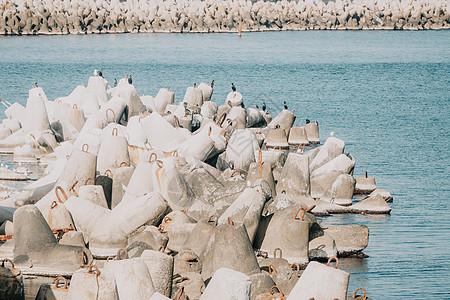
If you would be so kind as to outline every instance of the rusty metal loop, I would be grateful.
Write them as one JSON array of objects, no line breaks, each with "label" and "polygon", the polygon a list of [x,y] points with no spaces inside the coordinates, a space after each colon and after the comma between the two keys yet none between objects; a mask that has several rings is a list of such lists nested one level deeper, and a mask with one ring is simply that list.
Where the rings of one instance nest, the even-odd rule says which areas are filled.
[{"label": "rusty metal loop", "polygon": [[147,150],[152,150],[153,148],[149,142],[147,140],[144,144],[144,145]]},{"label": "rusty metal loop", "polygon": [[109,173],[111,177],[113,175],[111,170],[109,169],[108,169],[104,172],[104,176],[105,175],[109,177],[108,173]]},{"label": "rusty metal loop", "polygon": [[116,255],[116,260],[121,260],[120,256],[121,252],[124,252],[125,254],[125,259],[128,259],[129,257],[127,250],[123,248],[119,248],[121,249],[118,249],[118,251]]},{"label": "rusty metal loop", "polygon": [[280,298],[283,299],[284,299],[284,295],[281,290],[278,286],[279,285],[275,285],[271,287],[270,291],[270,295],[272,296],[274,295],[273,293],[273,289],[276,288],[277,288],[280,294]]},{"label": "rusty metal loop", "polygon": [[74,181],[76,182],[70,187],[69,192],[74,195],[74,196],[79,197],[78,193],[76,192],[75,187],[77,185],[78,181]]},{"label": "rusty metal loop", "polygon": [[269,257],[269,256],[268,252],[259,250],[256,255],[257,256],[263,257],[265,259]]},{"label": "rusty metal loop", "polygon": [[167,232],[162,224],[160,224],[157,229],[158,229],[159,232],[163,233],[167,233]]},{"label": "rusty metal loop", "polygon": [[298,214],[301,210],[302,212],[302,214],[300,218],[300,221],[303,221],[304,220],[304,216],[305,216],[306,211],[303,207],[299,209],[298,209],[294,216],[293,220],[294,218],[294,220],[297,219]]},{"label": "rusty metal loop", "polygon": [[277,259],[276,254],[278,250],[280,254],[279,258],[282,258],[282,249],[280,248],[275,248],[274,251],[273,255],[275,259],[276,257]]},{"label": "rusty metal loop", "polygon": [[163,223],[168,223],[173,221],[173,219],[171,217],[167,216],[165,218],[164,216]]},{"label": "rusty metal loop", "polygon": [[232,226],[233,224],[234,226],[234,223],[231,218],[232,217],[228,217],[227,220],[228,225]]},{"label": "rusty metal loop", "polygon": [[73,108],[72,106],[73,109],[78,109],[77,104],[73,104]]},{"label": "rusty metal loop", "polygon": [[[61,186],[57,186],[56,188],[55,186],[55,192],[56,196],[60,203],[63,203],[68,200],[68,198],[65,192]],[[65,199],[65,201],[62,201],[58,192],[61,192]]]},{"label": "rusty metal loop", "polygon": [[5,264],[5,262],[9,262],[11,264],[12,270],[15,270],[15,267],[13,261],[7,258],[3,258],[5,259],[1,259],[2,265],[3,268]]},{"label": "rusty metal loop", "polygon": [[114,136],[118,136],[118,128],[116,127],[115,126],[112,130],[112,135]]},{"label": "rusty metal loop", "polygon": [[[88,153],[89,147],[89,145],[87,144],[83,144],[82,149],[83,152]],[[85,149],[86,147],[86,151]]]},{"label": "rusty metal loop", "polygon": [[157,250],[164,253],[165,252],[165,248],[166,247],[162,246]]},{"label": "rusty metal loop", "polygon": [[164,164],[161,160],[157,160],[156,162],[158,166],[160,169],[163,168]]},{"label": "rusty metal loop", "polygon": [[[154,163],[157,159],[157,155],[154,151],[150,156],[148,162],[150,163]],[[155,159],[152,159],[153,158]]]},{"label": "rusty metal loop", "polygon": [[295,270],[296,268],[296,275],[299,276],[300,266],[300,264],[296,262],[295,262],[291,264],[290,267],[292,270],[294,266],[295,268],[296,266]]},{"label": "rusty metal loop", "polygon": [[364,288],[360,287],[361,288],[356,289],[352,296],[352,297],[354,300],[357,296],[357,292],[360,290],[362,290],[364,294],[363,295],[363,300],[366,300],[367,298],[366,292]]},{"label": "rusty metal loop", "polygon": [[105,113],[106,115],[106,122],[109,123],[108,114],[108,113],[110,110],[113,115],[113,122],[117,123],[116,122],[116,116],[114,111],[110,108],[108,108]]},{"label": "rusty metal loop", "polygon": [[184,286],[181,286],[178,290],[173,299],[174,300],[182,300],[182,297],[181,299],[183,292],[184,294]]},{"label": "rusty metal loop", "polygon": [[239,170],[235,170],[235,171],[231,173],[230,178],[233,178],[235,174],[237,174],[242,175],[242,174]]},{"label": "rusty metal loop", "polygon": [[53,201],[50,207],[50,209],[53,209],[57,207],[58,205],[56,201]]},{"label": "rusty metal loop", "polygon": [[221,115],[216,122],[215,125],[222,126],[222,125],[226,118],[227,114],[226,112],[222,113]]},{"label": "rusty metal loop", "polygon": [[94,184],[94,180],[92,178],[88,178],[85,182],[85,185],[90,185],[87,183],[92,182],[92,184]]},{"label": "rusty metal loop", "polygon": [[83,251],[83,254],[82,267],[86,266],[89,260],[88,256],[87,256],[86,252]]},{"label": "rusty metal loop", "polygon": [[101,274],[97,266],[92,264],[88,267],[88,273],[93,273],[97,275],[98,277]]},{"label": "rusty metal loop", "polygon": [[269,271],[269,275],[272,275],[272,269],[275,276],[276,274],[277,276],[277,271],[274,265],[270,264],[268,269]]},{"label": "rusty metal loop", "polygon": [[339,262],[337,257],[335,256],[329,258],[327,264],[326,264],[328,267],[333,260],[337,262],[336,263],[335,269],[338,269]]},{"label": "rusty metal loop", "polygon": [[57,277],[52,281],[52,284],[55,284],[55,287],[59,289],[60,288],[59,285],[61,280],[63,281],[64,287],[63,285],[62,289],[68,289],[68,282],[66,278],[61,276]]}]

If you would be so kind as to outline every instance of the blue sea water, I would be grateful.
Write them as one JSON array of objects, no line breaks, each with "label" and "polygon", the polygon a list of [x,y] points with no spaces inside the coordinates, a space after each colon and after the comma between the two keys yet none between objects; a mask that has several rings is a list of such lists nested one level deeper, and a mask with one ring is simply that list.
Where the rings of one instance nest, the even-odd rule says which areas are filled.
[{"label": "blue sea water", "polygon": [[222,105],[232,81],[243,95],[247,106],[266,102],[270,111],[275,114],[281,110],[283,101],[296,111],[298,121],[304,124],[304,118],[319,121],[322,143],[331,131],[346,142],[346,152],[352,152],[357,162],[354,176],[360,176],[366,171],[375,178],[378,186],[387,190],[394,196],[391,216],[341,215],[325,217],[322,224],[366,224],[370,230],[369,246],[364,252],[371,257],[364,259],[342,259],[340,266],[351,273],[349,293],[362,286],[373,299],[450,299],[450,222],[448,217],[450,197],[450,133],[450,31],[307,31],[294,32],[248,33],[239,38],[234,34],[145,34],[15,37],[0,37],[0,98],[25,104],[29,89],[34,81],[44,89],[49,99],[67,95],[80,83],[86,84],[94,69],[103,69],[105,77],[110,83],[132,73],[133,83],[140,94],[155,95],[160,88],[169,86],[176,94],[176,100],[181,101],[186,88],[196,82],[215,80],[214,101]]}]

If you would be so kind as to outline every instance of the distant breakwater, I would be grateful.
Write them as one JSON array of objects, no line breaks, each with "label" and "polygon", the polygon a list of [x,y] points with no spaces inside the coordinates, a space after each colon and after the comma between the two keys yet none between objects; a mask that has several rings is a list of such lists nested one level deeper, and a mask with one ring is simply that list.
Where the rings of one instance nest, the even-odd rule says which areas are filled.
[{"label": "distant breakwater", "polygon": [[103,0],[97,1],[90,0],[72,1],[67,0],[29,1],[10,1],[0,0],[0,34],[15,35],[118,33],[159,32],[192,33],[237,32],[240,25],[243,32],[258,31],[303,30],[405,30],[450,29],[450,2],[445,0],[374,0],[338,1],[325,3],[320,1],[293,1],[263,2],[220,0],[201,1],[197,0],[166,1],[158,0],[137,0],[122,2],[115,0],[107,1]]}]

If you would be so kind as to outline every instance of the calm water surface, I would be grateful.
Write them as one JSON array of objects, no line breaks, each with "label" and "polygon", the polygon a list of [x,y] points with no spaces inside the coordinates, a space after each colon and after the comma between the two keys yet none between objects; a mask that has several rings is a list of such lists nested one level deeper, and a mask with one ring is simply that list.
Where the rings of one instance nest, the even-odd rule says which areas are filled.
[{"label": "calm water surface", "polygon": [[106,79],[111,83],[129,73],[133,75],[133,83],[140,94],[155,95],[159,88],[170,86],[176,93],[176,100],[182,100],[186,87],[196,82],[215,80],[214,101],[222,104],[233,82],[244,97],[247,107],[265,101],[273,114],[281,110],[283,100],[295,111],[302,124],[305,118],[319,121],[323,142],[331,131],[346,142],[346,152],[351,152],[357,160],[355,176],[362,175],[366,170],[376,178],[377,185],[391,192],[394,197],[391,216],[338,215],[324,218],[323,224],[366,224],[370,230],[370,244],[364,252],[371,257],[364,259],[346,259],[341,262],[341,267],[351,273],[349,292],[360,286],[365,287],[369,296],[375,299],[450,299],[450,224],[448,216],[450,195],[449,190],[450,157],[448,147],[450,143],[450,31],[397,32],[393,31],[335,32],[283,32],[246,34],[240,39],[234,34],[148,34],[37,37],[0,37],[0,98],[25,104],[28,90],[35,81],[44,89],[49,99],[67,95],[80,83],[85,83],[95,68],[103,68]]}]

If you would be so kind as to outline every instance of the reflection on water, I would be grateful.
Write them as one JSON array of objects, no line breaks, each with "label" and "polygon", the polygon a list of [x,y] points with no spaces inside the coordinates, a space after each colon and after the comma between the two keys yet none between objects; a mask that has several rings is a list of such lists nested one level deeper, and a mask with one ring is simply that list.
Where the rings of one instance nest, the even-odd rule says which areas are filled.
[{"label": "reflection on water", "polygon": [[450,277],[450,226],[448,221],[450,160],[448,148],[450,141],[450,50],[450,30],[438,31],[408,32],[387,31],[379,32],[280,32],[245,34],[240,40],[233,34],[166,35],[162,34],[113,35],[40,37],[0,37],[0,97],[25,104],[28,89],[35,80],[43,87],[49,99],[67,95],[80,83],[87,83],[87,77],[96,69],[102,68],[108,82],[131,73],[139,94],[155,95],[160,88],[169,86],[176,94],[176,101],[181,101],[187,86],[195,82],[215,80],[213,100],[220,104],[224,102],[232,81],[243,95],[247,107],[266,101],[269,110],[275,114],[281,110],[283,101],[287,101],[290,109],[294,109],[301,125],[306,118],[319,121],[322,143],[331,131],[346,142],[346,150],[356,158],[355,176],[362,176],[365,170],[376,179],[378,186],[389,191],[394,197],[391,216],[351,215],[337,215],[322,218],[324,224],[366,224],[370,230],[369,246],[364,252],[370,256],[365,259],[343,259],[340,266],[351,273],[349,291],[362,286],[373,299],[450,299],[448,284]]}]

